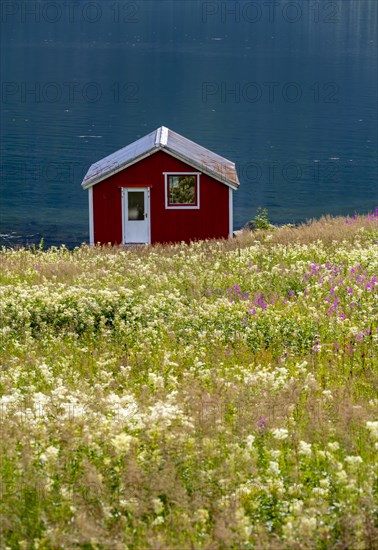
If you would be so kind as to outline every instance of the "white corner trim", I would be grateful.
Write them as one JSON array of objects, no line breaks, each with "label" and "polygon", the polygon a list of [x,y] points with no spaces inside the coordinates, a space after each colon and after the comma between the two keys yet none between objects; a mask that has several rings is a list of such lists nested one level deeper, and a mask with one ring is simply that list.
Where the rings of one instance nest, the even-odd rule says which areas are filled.
[{"label": "white corner trim", "polygon": [[160,141],[160,145],[163,147],[165,147],[167,145],[168,141],[168,128],[163,126],[161,129]]},{"label": "white corner trim", "polygon": [[[164,176],[165,203],[165,209],[171,210],[175,209],[182,210],[193,210],[200,209],[200,178],[201,172],[163,172]],[[195,175],[197,178],[197,205],[189,205],[181,206],[177,205],[173,206],[168,204],[168,175]]]},{"label": "white corner trim", "polygon": [[232,188],[229,188],[229,237],[230,239],[233,238],[233,192]]},{"label": "white corner trim", "polygon": [[94,224],[93,203],[93,187],[89,187],[91,188],[88,188],[88,196],[89,216],[89,242],[90,246],[94,246]]}]

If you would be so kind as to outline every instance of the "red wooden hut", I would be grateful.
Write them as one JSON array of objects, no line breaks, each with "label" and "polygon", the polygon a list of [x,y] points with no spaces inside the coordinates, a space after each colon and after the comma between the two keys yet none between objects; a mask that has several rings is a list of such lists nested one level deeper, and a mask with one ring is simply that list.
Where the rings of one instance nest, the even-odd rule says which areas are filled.
[{"label": "red wooden hut", "polygon": [[232,192],[240,186],[234,163],[189,140],[165,127],[160,128],[90,166],[81,186],[88,191],[89,203],[90,244],[99,243],[105,244],[160,243],[231,237],[233,233]]}]

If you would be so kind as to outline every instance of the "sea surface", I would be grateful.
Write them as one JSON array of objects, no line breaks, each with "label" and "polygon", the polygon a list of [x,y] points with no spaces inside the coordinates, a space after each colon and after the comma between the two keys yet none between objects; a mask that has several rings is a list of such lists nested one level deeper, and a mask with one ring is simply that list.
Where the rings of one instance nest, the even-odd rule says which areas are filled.
[{"label": "sea surface", "polygon": [[8,0],[1,3],[1,133],[0,242],[7,245],[39,243],[43,237],[46,245],[76,246],[88,240],[87,193],[81,189],[81,181],[90,164],[163,125],[236,162],[241,186],[234,196],[234,229],[239,228],[256,215],[257,207],[266,207],[272,223],[297,223],[326,214],[343,215],[373,212],[378,204],[377,162],[377,0],[292,1],[103,0],[83,1]]}]

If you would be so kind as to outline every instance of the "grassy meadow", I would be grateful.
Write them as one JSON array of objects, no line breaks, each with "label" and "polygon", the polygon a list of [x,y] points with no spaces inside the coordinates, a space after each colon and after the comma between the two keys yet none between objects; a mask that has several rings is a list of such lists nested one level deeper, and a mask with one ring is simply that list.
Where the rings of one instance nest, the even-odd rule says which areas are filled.
[{"label": "grassy meadow", "polygon": [[1,250],[0,491],[0,549],[207,549],[378,549],[378,215],[349,218],[323,218],[297,228],[288,226],[267,231],[243,232],[234,240],[133,248],[104,247],[9,249]]}]

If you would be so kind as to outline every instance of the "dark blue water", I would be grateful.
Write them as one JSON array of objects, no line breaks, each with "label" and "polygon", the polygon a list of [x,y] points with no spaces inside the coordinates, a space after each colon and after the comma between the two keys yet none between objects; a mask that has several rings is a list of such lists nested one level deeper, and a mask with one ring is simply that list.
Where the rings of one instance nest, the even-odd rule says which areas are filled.
[{"label": "dark blue water", "polygon": [[163,125],[236,162],[242,187],[234,195],[234,226],[236,230],[253,217],[258,206],[266,207],[273,223],[298,222],[325,214],[343,215],[373,211],[378,204],[377,163],[377,0],[300,1],[244,1],[148,0],[138,1],[104,0],[75,2],[3,0],[1,7],[1,225],[2,243],[38,242],[43,236],[47,244],[77,245],[88,239],[87,195],[79,185],[90,164]]}]

